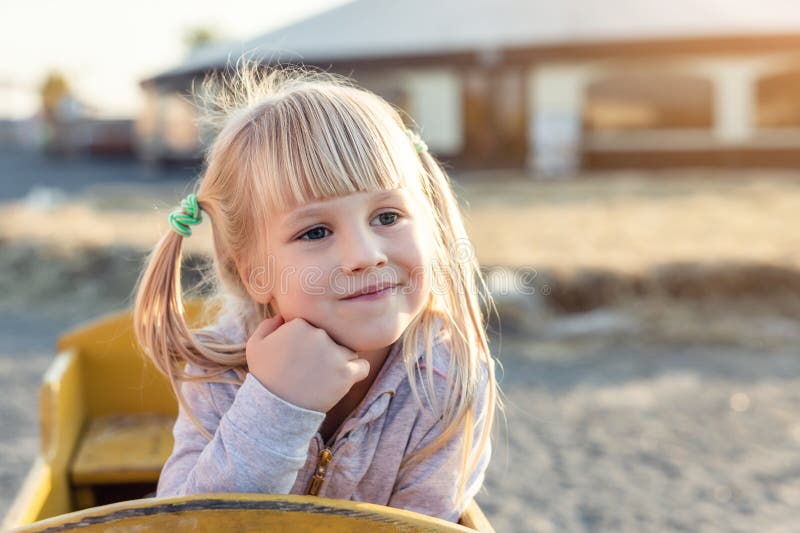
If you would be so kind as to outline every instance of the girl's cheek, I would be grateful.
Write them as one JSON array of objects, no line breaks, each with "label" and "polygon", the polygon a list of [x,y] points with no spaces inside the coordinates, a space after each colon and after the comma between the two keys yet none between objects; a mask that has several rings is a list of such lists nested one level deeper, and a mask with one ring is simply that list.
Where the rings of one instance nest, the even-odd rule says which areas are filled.
[{"label": "girl's cheek", "polygon": [[433,255],[433,241],[428,237],[421,237],[415,242],[415,246],[413,252],[413,260],[415,264],[426,268],[431,262]]},{"label": "girl's cheek", "polygon": [[410,284],[413,291],[427,291],[430,286],[431,267],[428,263],[424,262],[419,262],[413,266],[410,272]]},{"label": "girl's cheek", "polygon": [[414,247],[416,248],[418,256],[418,261],[421,263],[425,263],[430,261],[434,247],[434,239],[430,232],[422,231],[422,228],[416,226],[413,237]]}]

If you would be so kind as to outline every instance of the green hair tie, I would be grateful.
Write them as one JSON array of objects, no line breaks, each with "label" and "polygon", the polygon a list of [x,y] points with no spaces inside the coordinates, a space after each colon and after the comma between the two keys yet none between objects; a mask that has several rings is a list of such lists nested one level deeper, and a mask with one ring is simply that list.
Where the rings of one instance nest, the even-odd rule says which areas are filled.
[{"label": "green hair tie", "polygon": [[182,209],[173,211],[169,216],[169,222],[173,230],[184,237],[191,237],[192,231],[189,225],[196,225],[202,221],[202,216],[200,207],[195,194],[189,194],[186,198],[181,201],[181,205]]},{"label": "green hair tie", "polygon": [[406,133],[413,143],[417,152],[418,153],[427,152],[428,148],[427,144],[423,141],[419,135],[412,131],[406,128]]}]

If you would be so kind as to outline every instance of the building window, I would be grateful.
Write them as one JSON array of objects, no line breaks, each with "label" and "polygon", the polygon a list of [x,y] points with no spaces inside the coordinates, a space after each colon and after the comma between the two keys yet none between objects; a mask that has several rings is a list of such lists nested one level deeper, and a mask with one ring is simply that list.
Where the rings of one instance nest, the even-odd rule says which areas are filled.
[{"label": "building window", "polygon": [[621,72],[595,81],[588,86],[583,114],[584,129],[590,132],[601,131],[626,131],[672,129],[710,129],[713,123],[712,84],[710,80],[689,75],[654,72]]},{"label": "building window", "polygon": [[784,72],[764,77],[757,82],[756,117],[757,127],[761,129],[782,128],[796,128],[800,126],[800,80],[800,70],[796,71]]}]

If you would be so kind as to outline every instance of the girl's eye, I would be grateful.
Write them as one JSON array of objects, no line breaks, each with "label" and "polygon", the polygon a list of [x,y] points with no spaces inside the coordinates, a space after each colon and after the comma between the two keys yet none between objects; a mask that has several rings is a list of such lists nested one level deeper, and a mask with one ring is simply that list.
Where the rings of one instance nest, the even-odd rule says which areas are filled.
[{"label": "girl's eye", "polygon": [[390,225],[394,223],[399,215],[398,213],[392,212],[384,212],[377,216],[383,223],[380,225]]},{"label": "girl's eye", "polygon": [[[300,238],[305,240],[318,240],[326,236],[324,233],[326,231],[331,231],[326,228],[321,226],[313,228],[303,234]],[[306,239],[306,235],[308,238]]]},{"label": "girl's eye", "polygon": [[[319,240],[327,236],[331,231],[323,226],[317,226],[307,231],[299,237],[302,240]],[[399,216],[399,213],[393,212],[384,212],[375,217],[380,220],[382,226],[388,226],[394,224]]]}]

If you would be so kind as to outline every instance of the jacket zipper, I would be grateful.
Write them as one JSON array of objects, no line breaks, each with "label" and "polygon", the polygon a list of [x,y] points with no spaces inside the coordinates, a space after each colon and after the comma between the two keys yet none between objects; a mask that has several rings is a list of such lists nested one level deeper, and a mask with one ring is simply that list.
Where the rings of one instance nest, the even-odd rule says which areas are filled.
[{"label": "jacket zipper", "polygon": [[[333,453],[331,446],[327,446],[318,453],[318,460],[315,472],[310,481],[306,494],[311,495],[318,496],[324,481],[327,469],[333,457]],[[335,443],[339,443],[340,440],[346,440],[349,432],[340,439],[337,433]],[[394,391],[388,390],[381,394],[389,393],[392,398],[394,395]],[[349,420],[353,413],[350,414],[345,421]]]},{"label": "jacket zipper", "polygon": [[330,447],[326,447],[319,452],[319,459],[313,477],[312,477],[306,494],[317,496],[325,479],[327,468],[333,456]]}]

